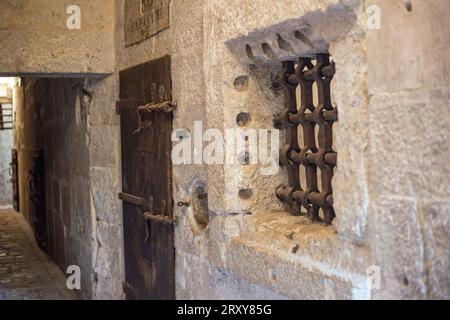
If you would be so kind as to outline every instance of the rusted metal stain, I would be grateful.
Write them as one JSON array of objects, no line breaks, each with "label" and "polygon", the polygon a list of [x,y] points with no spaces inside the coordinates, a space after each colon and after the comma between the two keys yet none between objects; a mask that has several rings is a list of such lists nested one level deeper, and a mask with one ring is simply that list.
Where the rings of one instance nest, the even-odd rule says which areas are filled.
[{"label": "rusted metal stain", "polygon": [[174,228],[172,188],[171,143],[173,108],[169,110],[158,106],[168,106],[171,99],[170,66],[170,57],[167,56],[120,72],[120,100],[116,105],[121,118],[122,180],[123,191],[118,196],[123,202],[124,241],[125,260],[125,278],[124,289],[127,299],[175,299],[174,268]]},{"label": "rusted metal stain", "polygon": [[[280,149],[280,164],[288,168],[289,184],[279,186],[276,191],[277,197],[286,204],[294,214],[301,214],[301,208],[305,209],[308,216],[315,221],[323,221],[329,225],[335,216],[333,205],[332,184],[333,171],[336,164],[337,155],[333,148],[333,136],[332,127],[337,118],[337,109],[332,106],[330,85],[335,72],[334,62],[330,62],[329,54],[317,54],[316,59],[306,58],[300,58],[298,63],[290,61],[283,63],[283,68],[278,80],[279,85],[283,86],[285,98],[285,110],[275,118],[275,127],[287,129],[286,144]],[[305,172],[305,187],[302,188],[300,181],[300,169],[303,165]],[[318,104],[314,106],[313,99],[313,86],[315,82],[317,86]],[[296,88],[300,86],[301,100],[297,108]],[[320,172],[320,188],[319,190],[318,176]],[[318,136],[316,140],[316,129],[318,129]],[[300,145],[299,136],[303,138]],[[323,212],[322,218],[319,209]]]}]

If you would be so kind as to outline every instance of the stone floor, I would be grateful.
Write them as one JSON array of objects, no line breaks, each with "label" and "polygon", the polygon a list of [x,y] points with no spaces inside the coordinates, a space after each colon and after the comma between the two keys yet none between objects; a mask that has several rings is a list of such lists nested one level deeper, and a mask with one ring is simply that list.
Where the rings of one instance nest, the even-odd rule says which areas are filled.
[{"label": "stone floor", "polygon": [[77,295],[73,292],[66,289],[66,281],[63,273],[35,243],[32,232],[20,214],[10,209],[0,209],[0,300],[60,300],[77,299]]}]

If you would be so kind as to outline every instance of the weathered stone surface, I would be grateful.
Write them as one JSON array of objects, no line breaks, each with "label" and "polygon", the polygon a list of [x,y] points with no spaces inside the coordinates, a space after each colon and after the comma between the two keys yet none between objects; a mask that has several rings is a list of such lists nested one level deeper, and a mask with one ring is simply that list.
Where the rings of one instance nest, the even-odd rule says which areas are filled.
[{"label": "weathered stone surface", "polygon": [[366,246],[355,246],[351,241],[343,241],[340,236],[332,226],[324,226],[323,224],[313,223],[305,217],[298,217],[282,212],[273,212],[271,213],[262,213],[245,217],[242,228],[242,234],[245,239],[265,246],[275,251],[284,253],[293,257],[303,257],[330,267],[331,268],[345,272],[365,275],[370,257],[370,249]]},{"label": "weathered stone surface", "polygon": [[265,287],[254,284],[227,271],[218,269],[210,266],[207,260],[202,259],[190,254],[179,251],[179,257],[176,261],[176,272],[180,275],[177,279],[177,299],[272,299],[286,299],[286,297]]},{"label": "weathered stone surface", "polygon": [[449,72],[450,64],[450,49],[447,45],[450,41],[450,35],[446,32],[442,32],[438,30],[448,30],[450,26],[450,21],[441,13],[450,10],[450,3],[445,0],[438,0],[430,2],[412,1],[412,10],[408,12],[405,1],[376,0],[367,2],[367,6],[374,4],[379,6],[381,14],[381,28],[367,31],[368,79],[371,94],[441,86],[448,86],[450,82]]},{"label": "weathered stone surface", "polygon": [[367,96],[367,64],[364,40],[361,35],[364,27],[357,23],[349,34],[330,45],[330,52],[336,65],[336,73],[332,82],[332,95],[333,103],[338,111],[338,120],[334,125],[334,146],[338,154],[337,165],[333,179],[333,194],[336,217],[333,223],[341,238],[350,239],[358,243],[364,243],[367,238],[367,228],[369,195],[368,184],[368,156],[367,151],[369,147],[369,102]]},{"label": "weathered stone surface", "polygon": [[93,210],[92,213],[99,222],[117,225],[121,225],[122,221],[120,213],[120,202],[117,196],[118,191],[117,174],[115,168],[90,167],[90,193],[92,201],[91,205]]},{"label": "weathered stone surface", "polygon": [[89,162],[91,166],[106,167],[112,167],[116,166],[116,154],[118,153],[119,143],[118,145],[119,133],[119,127],[110,125],[102,125],[100,126],[91,126],[89,129]]},{"label": "weathered stone surface", "polygon": [[423,221],[423,230],[425,246],[425,264],[427,280],[427,297],[430,299],[449,299],[450,295],[450,276],[449,272],[450,268],[450,202],[428,202],[420,203],[421,213]]},{"label": "weathered stone surface", "polygon": [[417,207],[417,203],[411,199],[396,197],[380,197],[371,204],[370,222],[371,230],[372,263],[380,268],[381,274],[381,287],[372,291],[372,295],[376,299],[421,299],[426,298],[426,291],[424,257],[424,240],[421,231]]},{"label": "weathered stone surface", "polygon": [[[353,244],[341,242],[335,234],[326,241],[320,233],[316,234],[317,242],[311,241],[300,231],[294,241],[279,241],[276,236],[270,237],[271,232],[260,232],[258,216],[268,211],[282,209],[274,194],[275,187],[286,179],[286,172],[280,171],[277,175],[264,178],[259,173],[258,166],[227,165],[208,166],[208,185],[209,207],[214,216],[204,231],[196,234],[190,229],[186,214],[189,209],[184,209],[180,213],[182,217],[176,230],[177,247],[202,260],[239,275],[252,283],[270,287],[274,292],[281,292],[290,297],[309,297],[307,292],[295,287],[312,286],[322,293],[310,291],[311,296],[322,297],[369,298],[364,273],[369,253],[366,248],[356,249]],[[205,28],[204,54],[207,58],[203,64],[206,88],[205,102],[208,126],[221,129],[237,128],[236,115],[241,112],[250,112],[252,117],[250,128],[271,128],[273,115],[283,107],[282,95],[272,92],[272,81],[279,68],[254,67],[249,69],[240,65],[224,45],[227,40],[239,37],[259,27],[263,28],[281,22],[290,17],[289,8],[294,7],[294,2],[286,1],[277,6],[262,3],[254,4],[243,4],[209,2],[205,4],[204,24],[215,27]],[[352,102],[348,108],[358,105],[358,101],[366,103],[358,109],[358,115],[363,114],[367,108],[365,93],[357,95],[357,102],[351,101],[358,88],[365,88],[364,68],[365,58],[363,51],[358,51],[350,57],[346,56],[348,49],[363,48],[356,36],[347,42],[342,41],[340,46],[336,46],[336,53],[343,63],[353,63],[353,57],[361,61],[355,69],[345,69],[344,77],[348,85],[339,87],[339,102]],[[365,236],[367,199],[362,198],[360,207],[353,212],[350,202],[345,209],[350,218],[343,222],[342,230],[347,229],[351,239],[359,239]],[[305,276],[297,280],[281,271],[283,281],[279,282],[269,282],[263,277],[269,270],[259,270],[276,264],[280,270],[303,268],[301,259],[310,259],[325,268],[308,272],[301,271]],[[177,273],[177,289],[179,293],[197,292],[198,288],[188,289],[191,269]],[[237,91],[234,87],[234,80],[241,75],[249,75],[249,82],[246,90]],[[293,260],[280,258],[284,254],[289,256],[296,241],[306,243]],[[254,197],[244,201],[238,198],[238,191],[243,188],[252,188]],[[305,11],[325,9],[328,3],[309,3],[302,7]],[[363,163],[364,143],[351,157]],[[251,212],[255,215],[255,221],[240,215],[229,217],[225,214]],[[368,132],[366,124],[362,125],[352,133]],[[349,258],[360,252],[358,262],[352,265]],[[272,231],[286,230],[282,226],[274,223]],[[333,272],[342,268],[349,272],[336,276]],[[339,243],[328,251],[323,248],[335,241]],[[368,192],[363,180],[358,187]],[[270,8],[270,15],[266,16],[260,12]],[[295,15],[302,16],[296,3]],[[334,255],[338,251],[343,249],[344,255]],[[364,164],[360,176],[365,176]],[[235,244],[238,235],[240,247]],[[235,21],[230,25],[223,21]],[[353,3],[350,7],[354,8],[358,5]],[[355,228],[354,221],[360,224]],[[246,44],[240,41],[244,49]],[[206,290],[211,295],[210,289]]]},{"label": "weathered stone surface", "polygon": [[94,244],[93,261],[93,265],[96,275],[93,292],[95,299],[119,299],[124,298],[122,288],[122,280],[124,276],[123,253],[122,247],[118,240],[123,238],[122,229],[122,225],[113,225],[100,222],[95,224],[95,231],[96,243]]},{"label": "weathered stone surface", "polygon": [[92,97],[91,101],[89,103],[89,114],[88,121],[91,126],[98,125],[119,125],[119,118],[115,112],[115,108],[118,92],[118,77],[116,73],[105,78],[99,79],[90,79],[87,86],[86,90],[91,93]]},{"label": "weathered stone surface", "polygon": [[[359,286],[365,285],[364,278],[354,275],[354,282],[338,272],[314,262],[308,263],[307,259],[289,257],[278,251],[270,249],[254,241],[248,241],[244,239],[236,238],[232,240],[230,249],[227,253],[227,265],[231,271],[255,283],[261,284],[285,295],[292,299],[345,299],[360,298],[353,296],[353,292],[360,292]],[[242,261],[246,262],[244,265]]]},{"label": "weathered stone surface", "polygon": [[[283,20],[279,23],[270,24],[265,27],[249,32],[247,35],[237,37],[227,41],[228,46],[240,62],[246,64],[272,64],[277,65],[282,61],[294,60],[303,55],[309,55],[320,52],[328,52],[329,45],[336,40],[349,32],[357,18],[352,9],[347,6],[340,4],[335,4],[324,8],[317,8],[316,11],[312,8],[303,14],[298,15],[297,18]],[[289,6],[289,2],[284,5]],[[325,19],[328,23],[323,23]]]},{"label": "weathered stone surface", "polygon": [[11,153],[13,146],[13,134],[12,130],[8,130],[4,131],[0,131],[0,206],[4,204],[4,205],[11,204],[12,198],[12,188],[10,172],[10,164],[12,160],[11,157]]},{"label": "weathered stone surface", "polygon": [[202,46],[204,25],[203,20],[203,12],[204,0],[176,0],[171,2],[171,12],[174,13],[171,17],[171,25],[170,27],[172,35],[172,51],[175,53],[180,53],[191,47],[198,46]]},{"label": "weathered stone surface", "polygon": [[[173,95],[173,99],[179,104],[175,114],[187,114],[180,119],[175,119],[174,128],[182,128],[193,129],[194,121],[205,121],[204,109],[204,91],[205,87],[203,78],[205,77],[202,72],[203,58],[202,47],[193,47],[188,52],[178,55],[172,56],[172,77],[173,81],[172,85]],[[206,123],[204,123],[203,127],[206,127]]]},{"label": "weathered stone surface", "polygon": [[67,73],[111,73],[114,69],[114,57],[113,53],[114,43],[114,1],[109,0],[100,2],[94,2],[86,0],[78,1],[81,12],[81,29],[69,30],[65,24],[69,16],[66,12],[68,6],[74,4],[70,1],[56,2],[49,0],[28,1],[24,0],[8,0],[2,2],[2,10],[0,14],[0,41],[2,45],[0,49],[1,60],[0,65],[1,74],[18,74],[37,73],[44,74]]},{"label": "weathered stone surface", "polygon": [[376,95],[371,98],[370,119],[371,162],[370,169],[371,191],[383,195],[397,195],[422,198],[445,198],[449,196],[450,172],[448,161],[450,154],[450,147],[448,142],[450,111],[448,107],[450,100],[450,87],[441,88]]}]

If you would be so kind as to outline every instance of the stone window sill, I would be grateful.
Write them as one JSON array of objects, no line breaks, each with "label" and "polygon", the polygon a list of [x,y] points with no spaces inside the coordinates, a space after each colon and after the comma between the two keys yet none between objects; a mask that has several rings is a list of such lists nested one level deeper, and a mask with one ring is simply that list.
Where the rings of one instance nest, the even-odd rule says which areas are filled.
[{"label": "stone window sill", "polygon": [[330,291],[338,297],[351,299],[358,298],[367,299],[366,280],[365,274],[370,257],[368,248],[359,246],[341,239],[334,228],[320,223],[313,223],[306,218],[294,216],[284,212],[268,212],[247,216],[243,233],[231,239],[227,253],[227,266],[234,272],[251,281],[262,283],[282,293],[294,292],[293,298],[307,299],[310,295],[304,287],[316,287],[326,290],[323,286],[329,283],[334,289]]}]

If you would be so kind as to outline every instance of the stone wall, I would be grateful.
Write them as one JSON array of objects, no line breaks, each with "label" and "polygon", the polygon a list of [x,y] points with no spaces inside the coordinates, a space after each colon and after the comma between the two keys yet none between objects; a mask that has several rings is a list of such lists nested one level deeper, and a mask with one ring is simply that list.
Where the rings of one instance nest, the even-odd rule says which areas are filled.
[{"label": "stone wall", "polygon": [[88,116],[88,124],[89,174],[90,180],[89,191],[90,207],[92,226],[92,249],[93,295],[93,299],[123,299],[122,281],[124,280],[123,239],[121,203],[118,198],[118,193],[121,189],[119,119],[115,112],[115,104],[117,97],[117,73],[101,80],[91,79],[86,83],[86,89],[92,97],[89,103]]},{"label": "stone wall", "polygon": [[22,79],[16,85],[13,90],[13,102],[15,113],[14,140],[14,145],[17,150],[18,156],[18,175],[19,197],[19,207],[20,211],[31,226],[35,225],[33,224],[34,209],[30,201],[29,178],[29,172],[32,168],[33,162],[32,157],[33,151],[42,148],[42,142],[39,138],[38,132],[38,128],[40,124],[38,114],[36,111],[34,101],[34,92],[32,82],[28,82]]},{"label": "stone wall", "polygon": [[[1,2],[0,19],[0,57],[0,74],[9,75],[25,75],[33,73],[57,75],[63,73],[67,74],[76,73],[80,74],[109,73],[114,69],[114,57],[113,53],[114,41],[114,0],[95,1],[83,0],[78,1],[64,0],[5,0]],[[81,15],[81,22],[80,29],[68,29],[67,22],[70,16],[67,12],[68,7],[75,4],[79,6]]]},{"label": "stone wall", "polygon": [[449,136],[450,102],[450,59],[449,34],[441,31],[449,27],[450,23],[443,13],[450,9],[449,1],[441,0],[430,2],[412,1],[410,6],[403,2],[380,0],[370,2],[379,5],[383,14],[381,29],[367,32],[368,94],[370,106],[366,116],[370,125],[369,135],[367,172],[370,200],[369,239],[372,249],[372,263],[380,266],[383,272],[382,283],[383,290],[374,294],[374,298],[415,298],[448,299],[450,295],[450,240],[448,236],[450,229],[450,169],[448,163],[450,156]]},{"label": "stone wall", "polygon": [[[334,131],[338,162],[334,184],[336,218],[332,227],[315,224],[282,212],[282,207],[272,193],[280,181],[286,181],[285,171],[268,178],[257,174],[258,166],[227,165],[207,166],[207,178],[203,166],[174,167],[175,201],[195,202],[195,184],[200,181],[208,187],[209,222],[206,228],[195,221],[195,206],[175,210],[180,220],[176,228],[177,292],[178,298],[343,298],[347,299],[392,298],[448,298],[450,285],[447,272],[450,246],[445,235],[449,229],[447,165],[449,150],[445,138],[448,134],[448,56],[445,36],[439,32],[447,23],[443,14],[448,6],[443,0],[427,5],[413,2],[412,10],[402,1],[302,1],[277,1],[251,1],[221,2],[215,1],[182,3],[186,13],[178,24],[177,14],[172,15],[171,28],[174,45],[181,34],[182,48],[172,46],[174,93],[179,105],[175,118],[175,127],[192,128],[193,120],[206,120],[206,126],[220,129],[236,128],[236,115],[241,112],[251,113],[252,121],[248,128],[270,128],[273,114],[282,108],[282,97],[271,88],[273,78],[286,56],[311,54],[311,47],[320,52],[329,51],[336,64],[336,75],[333,81],[333,101],[339,110],[339,120]],[[373,3],[381,8],[381,30],[369,30],[367,9]],[[293,51],[286,53],[277,40],[277,33],[289,40]],[[374,269],[382,284],[371,291],[369,276]],[[249,199],[239,199],[238,191],[251,188],[253,196]],[[244,89],[235,87],[237,77],[250,79]],[[299,28],[309,41],[301,41],[292,34]],[[262,48],[264,42],[273,48],[270,57]],[[436,55],[443,63],[432,62],[428,69],[423,61],[434,61]],[[253,48],[252,57],[246,53],[246,44]],[[420,20],[426,30],[416,32]],[[175,14],[178,1],[173,1],[172,8]]]},{"label": "stone wall", "polygon": [[3,131],[0,131],[0,205],[12,205],[12,190],[10,170],[11,156],[11,151],[13,147],[13,134],[11,130],[7,130]]},{"label": "stone wall", "polygon": [[[296,298],[304,299],[339,298],[355,299],[370,297],[365,276],[370,257],[368,248],[357,245],[337,234],[333,227],[310,223],[302,217],[293,217],[283,211],[283,207],[273,194],[277,186],[286,180],[286,172],[282,170],[275,175],[261,176],[259,165],[234,165],[208,166],[207,173],[209,216],[208,226],[202,229],[195,225],[195,220],[190,219],[192,208],[177,210],[181,220],[176,229],[177,267],[177,293],[180,298]],[[179,95],[190,92],[203,92],[207,126],[224,131],[229,128],[238,128],[237,115],[242,112],[250,113],[252,120],[245,128],[260,129],[272,129],[273,115],[283,109],[283,96],[273,88],[272,81],[280,70],[282,60],[286,58],[275,40],[280,32],[289,40],[298,28],[308,26],[311,40],[316,42],[319,51],[324,51],[344,37],[352,37],[353,44],[344,46],[331,54],[344,58],[358,41],[356,36],[358,5],[348,6],[335,1],[313,2],[284,1],[275,5],[270,1],[223,3],[214,1],[202,3],[202,9],[198,6],[192,10],[200,12],[197,24],[203,24],[202,34],[190,27],[188,38],[204,37],[202,43],[204,60],[202,64],[204,87],[186,87],[188,83],[193,85],[191,73],[186,73],[182,79],[185,86]],[[175,175],[177,184],[188,191],[194,177],[203,175],[199,168],[193,175],[185,167],[177,169],[185,174]],[[310,54],[306,46],[297,39],[292,44],[295,56]],[[341,101],[346,92],[352,90],[351,83],[347,82],[337,90],[338,105],[345,108]],[[183,116],[181,112],[189,108],[199,110],[199,103],[191,100],[177,114],[186,124],[193,120]],[[263,43],[270,44],[276,57],[269,60],[261,48]],[[244,89],[236,87],[235,81],[239,77],[249,80]],[[366,212],[353,205],[351,215],[364,216]],[[238,197],[241,189],[252,190],[251,198]],[[255,59],[250,61],[246,51],[246,45],[252,46]],[[351,73],[352,65],[344,68],[343,74]],[[356,72],[354,83],[362,81]],[[175,194],[175,203],[180,200],[181,194]],[[351,228],[348,222],[342,229]],[[357,155],[359,148],[352,151]],[[325,21],[336,23],[326,25]],[[344,151],[351,148],[346,145]]]}]

